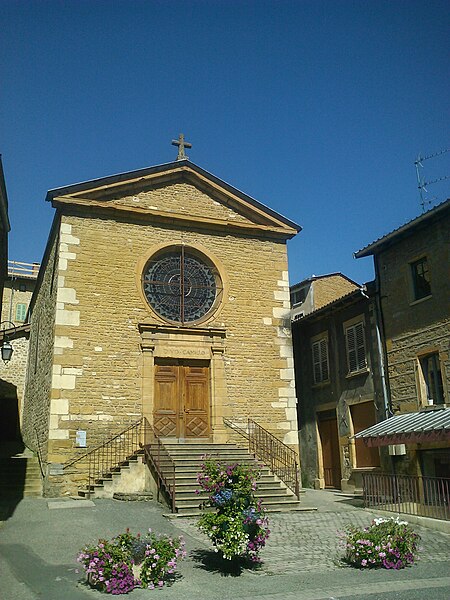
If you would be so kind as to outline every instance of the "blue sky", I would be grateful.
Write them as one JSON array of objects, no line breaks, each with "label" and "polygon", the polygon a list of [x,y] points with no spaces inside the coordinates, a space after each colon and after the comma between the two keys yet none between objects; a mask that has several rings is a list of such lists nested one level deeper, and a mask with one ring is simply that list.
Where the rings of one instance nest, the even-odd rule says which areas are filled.
[{"label": "blue sky", "polygon": [[[28,262],[41,260],[54,210],[44,200],[47,189],[175,160],[177,151],[169,142],[182,131],[193,146],[188,155],[193,162],[302,225],[303,230],[288,246],[291,284],[314,274],[340,271],[362,283],[373,278],[371,258],[355,260],[351,253],[421,213],[414,163],[417,154],[428,155],[449,147],[448,73],[450,6],[447,1],[320,1],[200,1],[156,0],[138,1],[69,0],[23,1],[0,0],[0,144],[10,204],[9,258]],[[450,152],[424,162],[423,175],[428,181],[450,174]],[[431,185],[427,190],[432,206],[450,196],[450,180]]]}]

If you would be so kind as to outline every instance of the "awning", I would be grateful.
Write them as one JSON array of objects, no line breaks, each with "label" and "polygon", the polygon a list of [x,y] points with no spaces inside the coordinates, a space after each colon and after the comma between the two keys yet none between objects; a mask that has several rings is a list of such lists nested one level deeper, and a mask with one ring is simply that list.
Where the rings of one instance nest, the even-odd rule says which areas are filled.
[{"label": "awning", "polygon": [[393,416],[352,436],[357,439],[362,439],[367,446],[384,446],[394,444],[423,443],[441,441],[450,441],[450,408],[438,408],[440,409],[424,410],[419,412],[402,414]]}]

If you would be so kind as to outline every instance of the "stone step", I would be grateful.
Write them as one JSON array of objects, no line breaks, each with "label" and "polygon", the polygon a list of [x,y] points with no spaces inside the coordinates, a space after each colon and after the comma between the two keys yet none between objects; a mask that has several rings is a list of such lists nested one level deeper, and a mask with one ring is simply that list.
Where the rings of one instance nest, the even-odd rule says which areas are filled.
[{"label": "stone step", "polygon": [[[175,484],[177,493],[187,491],[195,492],[196,489],[201,489],[198,483],[190,481],[180,481],[176,477]],[[280,481],[273,480],[272,478],[265,481],[258,481],[256,493],[262,490],[279,489],[285,489]],[[201,493],[207,493],[202,491]]]},{"label": "stone step", "polygon": [[[187,476],[191,476],[196,478],[198,473],[201,471],[200,465],[192,464],[185,464],[175,463],[176,474],[182,474]],[[172,472],[172,465],[166,462],[161,464],[161,468],[163,472],[167,473]],[[263,475],[270,473],[270,471],[268,467],[263,466],[257,470]]]},{"label": "stone step", "polygon": [[[239,449],[230,450],[209,454],[206,456],[223,461],[235,461],[244,458],[253,458],[255,461],[254,457],[245,450]],[[204,462],[205,458],[204,453],[200,453],[190,450],[185,449],[181,450],[169,451],[170,456],[175,459],[180,458],[189,458],[198,462]],[[157,453],[157,448],[152,451]]]},{"label": "stone step", "polygon": [[[197,483],[197,476],[199,472],[199,469],[192,469],[188,470],[183,468],[175,470],[176,481],[183,482],[188,482]],[[265,468],[260,470],[261,474],[260,479],[259,477],[258,482],[265,482],[274,480],[278,481],[278,478],[271,473],[267,467],[263,467]],[[165,474],[168,474],[169,472],[165,470]],[[170,473],[172,476],[172,471]]]},{"label": "stone step", "polygon": [[31,456],[12,456],[0,458],[0,487],[2,494],[6,497],[22,497],[26,496],[33,497],[38,497],[42,496],[42,486],[41,473],[38,458]]},{"label": "stone step", "polygon": [[[267,513],[285,512],[298,511],[314,511],[318,509],[312,508],[303,509],[299,500],[291,500],[282,502],[276,501],[271,501],[263,502],[262,506],[266,514]],[[198,508],[200,503],[193,503],[179,508],[177,514],[168,514],[167,516],[175,518],[180,517],[198,517],[207,512],[211,512],[215,510],[210,507],[203,509]]]},{"label": "stone step", "polygon": [[[257,495],[258,499],[260,498],[263,502],[263,503],[275,501],[280,502],[291,501],[293,497],[287,490],[279,489],[279,490],[264,492]],[[177,506],[181,507],[183,505],[195,504],[198,500],[203,501],[208,497],[206,494],[205,496],[188,493],[176,493],[176,502]]]}]

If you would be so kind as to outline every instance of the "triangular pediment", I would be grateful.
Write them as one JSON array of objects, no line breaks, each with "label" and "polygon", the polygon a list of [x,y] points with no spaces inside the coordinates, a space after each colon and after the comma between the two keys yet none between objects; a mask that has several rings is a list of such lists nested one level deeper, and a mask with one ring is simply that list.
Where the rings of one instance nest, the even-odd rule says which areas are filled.
[{"label": "triangular pediment", "polygon": [[47,194],[47,199],[52,201],[54,205],[76,206],[122,213],[131,212],[135,215],[151,215],[155,218],[162,219],[168,218],[186,220],[239,228],[259,228],[273,230],[288,237],[296,234],[301,228],[291,221],[188,161],[183,160],[167,164],[86,182],[52,190]]}]

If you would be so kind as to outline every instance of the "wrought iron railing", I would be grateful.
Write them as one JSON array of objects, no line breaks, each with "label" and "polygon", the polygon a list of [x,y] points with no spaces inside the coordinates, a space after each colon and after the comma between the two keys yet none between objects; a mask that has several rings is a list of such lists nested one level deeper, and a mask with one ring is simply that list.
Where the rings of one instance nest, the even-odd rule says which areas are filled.
[{"label": "wrought iron railing", "polygon": [[157,498],[159,502],[160,492],[165,492],[169,501],[173,513],[177,512],[176,503],[176,473],[175,464],[167,449],[156,434],[152,427],[150,433],[150,438],[144,447],[145,457],[146,462],[149,468],[152,472],[156,480],[158,492]]},{"label": "wrought iron railing", "polygon": [[81,470],[87,470],[87,494],[90,499],[94,485],[109,477],[116,472],[133,456],[140,452],[144,453],[145,461],[156,477],[158,489],[158,500],[161,489],[165,491],[171,506],[172,512],[176,512],[175,499],[175,465],[167,450],[146,418],[144,417],[113,436],[95,448],[65,464],[64,470],[81,463]]},{"label": "wrought iron railing", "polygon": [[450,479],[446,478],[424,477],[417,477],[401,475],[372,473],[363,473],[363,494],[365,507],[412,515],[422,516],[445,520],[450,520]]},{"label": "wrought iron railing", "polygon": [[113,472],[117,472],[135,453],[142,450],[143,446],[147,443],[147,439],[150,433],[150,426],[146,418],[144,417],[113,436],[95,448],[79,457],[65,464],[64,469],[72,467],[77,463],[82,463],[81,471],[87,470],[87,494],[89,499],[95,483],[100,483],[102,479],[109,477]]},{"label": "wrought iron railing", "polygon": [[13,277],[21,277],[37,278],[39,271],[40,267],[40,263],[28,263],[16,261],[8,260],[8,276]]},{"label": "wrought iron railing", "polygon": [[297,455],[294,450],[286,445],[252,419],[248,419],[246,429],[244,429],[231,420],[224,419],[224,424],[235,430],[248,440],[249,452],[266,465],[276,475],[295,493],[298,499],[300,491],[299,488],[298,465]]}]

